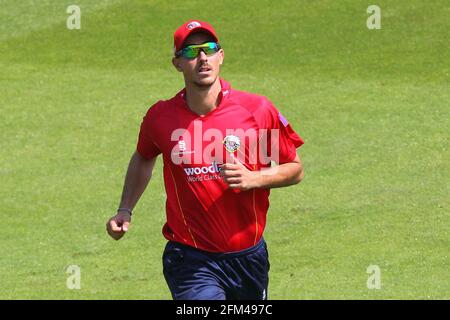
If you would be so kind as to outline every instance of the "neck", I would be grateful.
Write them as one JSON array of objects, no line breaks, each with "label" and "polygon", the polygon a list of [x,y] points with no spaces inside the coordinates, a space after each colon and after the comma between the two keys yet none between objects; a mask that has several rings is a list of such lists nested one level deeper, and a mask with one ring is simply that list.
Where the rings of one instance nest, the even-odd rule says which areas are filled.
[{"label": "neck", "polygon": [[194,83],[186,83],[186,101],[189,108],[194,112],[199,115],[204,115],[210,112],[216,108],[219,102],[219,94],[221,90],[221,85],[218,77],[213,84],[209,86],[200,86]]}]

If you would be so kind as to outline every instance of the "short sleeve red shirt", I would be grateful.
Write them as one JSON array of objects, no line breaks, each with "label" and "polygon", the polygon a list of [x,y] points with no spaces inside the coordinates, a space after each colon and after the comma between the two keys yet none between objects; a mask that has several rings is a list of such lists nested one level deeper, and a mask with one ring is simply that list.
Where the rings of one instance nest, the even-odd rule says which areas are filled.
[{"label": "short sleeve red shirt", "polygon": [[236,158],[250,170],[263,170],[271,165],[271,161],[282,163],[291,162],[296,156],[296,149],[302,145],[303,141],[288,122],[266,97],[231,89],[230,84],[221,79],[220,103],[214,110],[203,116],[198,115],[190,110],[185,101],[185,88],[170,100],[158,102],[149,109],[142,122],[136,151],[149,160],[162,153],[164,168],[164,181],[167,198],[166,203],[166,222],[163,228],[163,235],[168,239],[210,252],[230,252],[242,250],[253,246],[261,239],[266,223],[266,217],[269,206],[269,189],[253,189],[246,191],[231,190],[220,176],[220,165]]}]

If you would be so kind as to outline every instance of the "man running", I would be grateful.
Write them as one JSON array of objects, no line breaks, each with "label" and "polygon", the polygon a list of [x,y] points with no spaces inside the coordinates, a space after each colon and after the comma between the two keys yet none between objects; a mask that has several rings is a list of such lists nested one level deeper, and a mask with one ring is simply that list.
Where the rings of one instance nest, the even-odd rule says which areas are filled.
[{"label": "man running", "polygon": [[269,203],[269,189],[297,184],[303,179],[303,168],[296,149],[304,143],[287,121],[266,97],[232,89],[229,83],[219,77],[220,68],[224,60],[224,54],[215,31],[209,23],[191,19],[174,32],[174,55],[172,62],[177,71],[182,72],[186,87],[169,100],[159,101],[149,109],[142,122],[136,151],[131,158],[126,176],[120,205],[116,215],[107,221],[107,230],[110,236],[118,240],[127,232],[131,219],[132,211],[149,182],[157,156],[162,153],[164,168],[164,180],[167,198],[166,203],[166,222],[163,228],[163,235],[168,241],[163,254],[163,272],[173,298],[186,300],[267,299],[269,263],[267,248],[263,235]]}]

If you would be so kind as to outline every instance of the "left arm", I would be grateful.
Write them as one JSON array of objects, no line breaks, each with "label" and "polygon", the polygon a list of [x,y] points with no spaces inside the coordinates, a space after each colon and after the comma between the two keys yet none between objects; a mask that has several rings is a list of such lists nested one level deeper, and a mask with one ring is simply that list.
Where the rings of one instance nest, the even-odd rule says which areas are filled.
[{"label": "left arm", "polygon": [[304,175],[303,165],[298,154],[295,158],[293,161],[275,166],[261,171],[250,171],[241,163],[239,163],[236,158],[233,164],[227,163],[221,167],[221,173],[225,182],[229,185],[230,188],[242,190],[244,191],[255,188],[275,188],[298,184],[303,179]]}]

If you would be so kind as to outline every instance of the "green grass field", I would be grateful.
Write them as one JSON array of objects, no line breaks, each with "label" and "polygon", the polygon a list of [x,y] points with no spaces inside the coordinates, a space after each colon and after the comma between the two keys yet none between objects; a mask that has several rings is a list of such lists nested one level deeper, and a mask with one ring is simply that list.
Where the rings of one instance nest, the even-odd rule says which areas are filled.
[{"label": "green grass field", "polygon": [[[449,55],[450,5],[446,0],[424,1],[294,1],[195,1],[55,0],[27,1],[0,0],[0,133],[0,209],[2,230],[0,234],[0,299],[171,299],[162,274],[161,256],[165,240],[162,235],[165,197],[160,158],[150,185],[134,212],[132,228],[123,240],[115,242],[106,235],[104,224],[118,206],[127,163],[135,147],[140,122],[148,107],[160,99],[171,98],[183,85],[182,76],[171,65],[173,30],[192,17],[211,22],[217,30],[226,54],[222,75],[235,88],[267,95],[290,121],[306,142],[300,150],[307,175],[299,186],[273,190],[266,234],[271,260],[269,299],[450,299],[450,212],[449,199],[450,157],[448,136],[450,131],[450,62]],[[81,6],[81,30],[66,29],[67,7],[72,4]],[[377,4],[381,9],[381,30],[367,30],[368,5]],[[81,290],[69,290],[66,286],[68,265],[81,267]],[[367,289],[368,265],[378,265],[381,271],[381,289]]]}]

